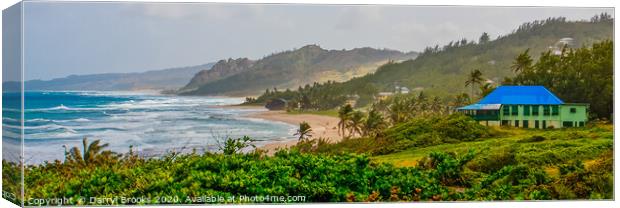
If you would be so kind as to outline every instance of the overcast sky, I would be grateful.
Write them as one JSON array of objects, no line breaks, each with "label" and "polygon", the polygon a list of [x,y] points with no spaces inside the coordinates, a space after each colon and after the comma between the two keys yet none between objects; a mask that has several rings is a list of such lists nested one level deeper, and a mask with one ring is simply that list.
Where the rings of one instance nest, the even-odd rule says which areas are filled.
[{"label": "overcast sky", "polygon": [[275,52],[297,48],[310,44],[317,44],[326,49],[349,49],[359,47],[389,48],[404,51],[421,51],[424,47],[438,44],[442,45],[452,40],[464,38],[477,40],[482,32],[488,32],[492,38],[511,32],[522,23],[550,17],[564,16],[571,20],[588,19],[597,13],[606,12],[613,15],[613,10],[599,8],[501,7],[357,6],[331,5],[268,5],[188,3],[131,3],[25,2],[24,16],[25,32],[25,79],[49,79],[75,74],[86,74],[116,72],[134,72],[202,64],[227,58],[246,57],[256,59]]}]

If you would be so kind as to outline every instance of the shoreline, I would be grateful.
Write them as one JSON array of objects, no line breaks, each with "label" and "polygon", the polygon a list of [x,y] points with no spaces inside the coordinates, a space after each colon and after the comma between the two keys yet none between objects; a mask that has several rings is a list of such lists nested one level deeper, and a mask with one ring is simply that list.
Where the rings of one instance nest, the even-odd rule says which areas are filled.
[{"label": "shoreline", "polygon": [[[248,118],[263,119],[263,120],[281,122],[296,126],[305,121],[312,127],[312,138],[327,138],[330,143],[339,142],[342,138],[338,133],[337,125],[340,120],[336,117],[312,114],[289,114],[285,111],[270,111],[260,106],[232,106],[230,105],[225,108],[252,109],[256,109],[261,111],[251,113],[244,116]],[[266,150],[269,155],[273,154],[277,149],[288,148],[297,144],[297,140],[281,141],[271,141],[262,146],[256,148]]]}]

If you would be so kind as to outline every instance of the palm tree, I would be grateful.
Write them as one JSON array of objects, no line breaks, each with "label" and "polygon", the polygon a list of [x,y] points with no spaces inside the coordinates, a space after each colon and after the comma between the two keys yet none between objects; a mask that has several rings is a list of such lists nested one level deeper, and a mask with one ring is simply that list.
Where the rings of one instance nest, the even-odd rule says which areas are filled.
[{"label": "palm tree", "polygon": [[301,110],[306,110],[310,107],[311,103],[310,99],[309,98],[306,94],[302,93],[300,93],[299,102],[299,109],[297,110],[303,111]]},{"label": "palm tree", "polygon": [[484,85],[480,86],[480,90],[481,92],[480,96],[481,98],[486,96],[492,92],[495,88],[491,83],[485,83]]},{"label": "palm tree", "polygon": [[362,128],[363,137],[364,136],[377,136],[377,134],[383,130],[387,125],[383,117],[377,110],[373,108],[369,111],[368,115],[364,121]]},{"label": "palm tree", "polygon": [[361,130],[364,118],[364,113],[360,111],[355,111],[351,113],[351,116],[347,125],[347,126],[349,130],[349,134],[350,136],[354,136],[356,133],[360,135],[362,135]]},{"label": "palm tree", "polygon": [[501,85],[514,85],[515,83],[513,79],[509,77],[504,77],[501,83]]},{"label": "palm tree", "polygon": [[407,99],[403,96],[395,96],[391,99],[391,103],[387,106],[387,112],[392,123],[395,124],[405,121],[408,117],[408,116],[412,114],[414,110],[412,102],[416,102],[415,101],[411,99]]},{"label": "palm tree", "polygon": [[434,97],[431,101],[429,107],[431,109],[429,109],[432,114],[443,114],[442,107],[443,105],[440,98],[438,97]]},{"label": "palm tree", "polygon": [[295,134],[293,135],[298,135],[299,137],[299,141],[312,137],[312,129],[310,125],[306,122],[304,121],[299,124],[299,128]]},{"label": "palm tree", "polygon": [[100,156],[109,156],[113,153],[110,151],[101,151],[105,148],[109,146],[109,144],[100,145],[100,140],[96,140],[89,144],[86,136],[83,140],[83,151],[81,154],[78,147],[71,148],[68,154],[69,156],[69,161],[72,161],[87,165],[91,164],[97,161]]},{"label": "palm tree", "polygon": [[532,66],[533,61],[529,55],[529,47],[528,49],[523,52],[524,53],[519,54],[513,63],[511,67],[512,70],[516,73],[522,72],[527,70],[528,69]]},{"label": "palm tree", "polygon": [[470,104],[470,98],[468,94],[467,93],[463,93],[455,96],[453,101],[451,102],[451,106],[455,108],[464,106]]},{"label": "palm tree", "polygon": [[481,84],[482,80],[483,82],[482,74],[478,69],[474,69],[476,70],[471,71],[466,82],[465,81],[465,86],[471,86],[472,90],[472,94],[471,92],[472,98],[474,95],[474,88],[475,84]]},{"label": "palm tree", "polygon": [[345,133],[346,125],[348,122],[351,116],[351,114],[353,111],[353,109],[351,105],[349,104],[347,104],[339,108],[338,115],[338,116],[340,120],[338,124],[339,132],[340,135],[344,137],[345,137]]},{"label": "palm tree", "polygon": [[423,91],[419,93],[415,102],[415,108],[417,108],[418,113],[419,114],[417,115],[426,113],[429,109],[430,107],[429,98]]}]

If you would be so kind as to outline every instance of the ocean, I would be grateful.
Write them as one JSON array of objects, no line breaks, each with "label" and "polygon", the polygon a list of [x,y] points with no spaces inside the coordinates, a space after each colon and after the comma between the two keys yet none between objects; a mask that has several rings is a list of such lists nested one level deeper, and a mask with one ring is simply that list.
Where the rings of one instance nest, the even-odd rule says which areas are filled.
[{"label": "ocean", "polygon": [[[217,150],[218,143],[229,137],[237,138],[247,135],[254,139],[257,146],[263,145],[269,142],[294,139],[295,126],[283,123],[251,118],[247,117],[248,114],[264,110],[262,109],[244,109],[225,107],[227,105],[239,104],[243,102],[242,98],[154,95],[131,92],[73,92],[29,91],[25,93],[24,114],[24,159],[27,164],[37,164],[46,161],[63,160],[65,148],[77,146],[82,150],[82,140],[85,136],[90,141],[97,139],[109,144],[108,150],[120,153],[127,153],[131,144],[135,151],[147,157],[160,156],[168,152],[190,152],[194,150],[200,152]],[[19,120],[13,118],[19,113],[19,103],[9,102],[5,99],[3,109],[3,141],[11,141],[11,138],[19,138]],[[3,93],[4,98],[10,98],[11,94]]]}]

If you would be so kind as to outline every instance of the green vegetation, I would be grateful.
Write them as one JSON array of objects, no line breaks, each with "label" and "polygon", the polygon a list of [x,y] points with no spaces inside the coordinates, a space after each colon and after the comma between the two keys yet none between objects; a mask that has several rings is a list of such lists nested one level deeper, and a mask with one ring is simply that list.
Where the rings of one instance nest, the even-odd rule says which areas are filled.
[{"label": "green vegetation", "polygon": [[471,86],[471,96],[475,96],[475,91],[474,91],[476,83],[478,85],[479,85],[485,80],[482,78],[482,74],[478,69],[471,71],[469,75],[467,80],[465,82],[465,86]]},{"label": "green vegetation", "polygon": [[[92,151],[89,165],[70,159],[26,167],[26,198],[42,198],[69,197],[71,204],[103,204],[124,203],[120,201],[79,201],[91,197],[147,197],[142,201],[125,203],[149,204],[154,203],[210,203],[203,201],[196,201],[199,196],[220,196],[225,198],[243,195],[304,196],[305,202],[353,202],[439,200],[535,200],[562,199],[611,199],[613,191],[613,136],[612,127],[608,125],[598,125],[581,128],[544,130],[500,129],[490,137],[483,137],[491,130],[470,121],[464,116],[456,114],[447,119],[437,118],[421,119],[397,125],[385,131],[396,134],[396,141],[412,140],[416,141],[424,135],[437,135],[451,139],[415,145],[399,152],[388,154],[377,151],[373,157],[353,152],[373,152],[377,146],[387,146],[393,142],[372,137],[348,138],[339,143],[331,144],[322,139],[303,139],[290,150],[281,150],[273,156],[268,156],[258,150],[246,153],[239,151],[247,147],[249,139],[229,139],[221,149],[223,153],[185,154],[171,154],[160,158],[148,159],[140,158],[131,152],[113,157],[102,157],[100,151]],[[435,124],[435,128],[455,126],[450,131],[442,132],[438,129],[422,128],[428,124]],[[17,165],[3,161],[4,171],[20,169]],[[270,203],[296,203],[288,198],[284,201],[258,201]],[[251,203],[238,200],[212,203]],[[20,187],[4,187],[10,190]]]},{"label": "green vegetation", "polygon": [[[476,94],[475,85],[482,89],[481,95],[491,90],[491,85],[484,86],[487,79],[499,84],[505,77],[512,78],[522,71],[515,63],[514,59],[521,60],[525,57],[518,57],[525,51],[535,55],[534,59],[542,56],[562,38],[570,37],[574,42],[571,47],[581,47],[588,48],[598,42],[611,39],[613,34],[613,20],[606,13],[594,17],[589,21],[567,21],[563,18],[555,18],[523,24],[513,33],[490,40],[487,34],[483,34],[478,43],[466,40],[453,41],[444,46],[429,47],[415,59],[398,63],[392,62],[382,65],[376,72],[341,83],[333,82],[322,84],[316,84],[311,87],[303,87],[303,91],[271,91],[260,96],[255,102],[263,103],[273,98],[296,99],[307,97],[309,103],[321,101],[322,106],[311,105],[307,110],[324,110],[333,109],[344,104],[347,98],[354,96],[359,96],[356,106],[361,107],[373,103],[375,96],[380,92],[393,92],[396,84],[411,89],[422,89],[425,93],[440,97],[445,100],[459,96],[465,93],[470,93],[469,98],[474,99],[479,97],[470,94]],[[577,69],[587,67],[586,63],[598,63],[603,64],[612,63],[613,59],[608,58],[607,54],[611,54],[604,46],[595,57],[601,60],[588,60],[586,55],[579,59],[571,59],[577,61],[582,60],[581,64],[575,64],[572,68]],[[567,102],[582,102],[587,100],[574,96],[565,96],[561,91],[557,93]],[[471,78],[470,74],[475,70],[480,72],[473,84],[467,84],[468,88],[463,88],[463,84]],[[605,70],[600,74],[611,79],[606,73],[611,73],[606,65],[594,66],[593,70]],[[597,115],[610,115],[605,112],[593,112]],[[563,76],[584,77],[581,75],[567,74]],[[550,84],[543,82],[535,82],[546,86]],[[555,69],[561,69],[563,65],[556,65]],[[593,103],[592,107],[597,108],[598,104]],[[607,107],[606,103],[601,102],[603,106]]]},{"label": "green vegetation", "polygon": [[21,184],[22,186],[21,179],[22,177],[21,166],[13,162],[9,162],[8,160],[4,159],[2,161],[2,184],[3,198],[7,200],[16,204],[21,204]]},{"label": "green vegetation", "polygon": [[391,60],[404,60],[413,58],[418,54],[414,52],[406,53],[384,49],[375,49],[366,47],[347,50],[326,50],[316,45],[308,45],[301,48],[272,54],[255,61],[236,59],[232,63],[216,65],[216,69],[226,75],[213,79],[206,70],[198,74],[186,88],[180,92],[186,95],[212,95],[216,94],[237,95],[254,95],[260,93],[262,89],[270,88],[293,88],[316,82],[325,82],[329,80],[344,81],[356,76],[360,76],[373,71],[381,64]]},{"label": "green vegetation", "polygon": [[65,157],[68,162],[78,164],[82,166],[94,166],[99,165],[98,162],[103,161],[114,159],[115,155],[109,150],[104,151],[102,150],[108,146],[108,144],[100,145],[100,140],[96,140],[89,144],[87,138],[83,138],[83,150],[81,153],[78,147],[74,147],[69,150],[71,151],[65,152]]},{"label": "green vegetation", "polygon": [[318,111],[331,110],[343,104],[347,99],[346,95],[341,95],[336,82],[328,81],[328,82],[321,84],[315,82],[312,86],[306,85],[303,87],[299,87],[297,91],[292,91],[288,89],[284,91],[280,91],[276,88],[272,89],[273,90],[266,89],[264,94],[255,99],[246,98],[246,103],[251,104],[262,103],[266,103],[271,100],[281,98],[287,100],[289,104],[287,111]]},{"label": "green vegetation", "polygon": [[487,137],[491,134],[491,130],[488,128],[479,124],[469,117],[459,113],[455,113],[446,117],[441,116],[418,118],[396,125],[385,131],[385,139],[387,139],[395,142],[395,146],[402,148],[427,146],[445,143],[455,143],[465,141],[471,141]]},{"label": "green vegetation", "polygon": [[397,165],[402,164],[411,164],[420,159],[431,152],[440,151],[463,153],[473,149],[480,153],[476,157],[485,158],[493,158],[503,153],[514,153],[519,163],[523,163],[529,165],[538,165],[542,166],[566,163],[573,159],[582,160],[592,160],[605,151],[613,149],[613,133],[609,125],[598,126],[582,128],[543,130],[530,129],[526,130],[520,129],[499,129],[499,136],[495,136],[475,141],[458,143],[458,145],[450,144],[442,144],[425,147],[416,148],[412,148],[397,153],[385,155],[380,155],[375,158],[380,161],[392,163]]},{"label": "green vegetation", "polygon": [[[395,96],[374,103],[365,112],[344,104],[338,111],[340,130],[345,137],[340,143],[329,143],[326,138],[310,138],[311,126],[301,122],[298,133],[300,140],[292,149],[281,150],[270,156],[259,150],[248,152],[252,140],[248,137],[227,140],[220,148],[220,153],[169,154],[159,158],[144,159],[131,152],[123,155],[104,150],[106,145],[95,141],[89,144],[85,138],[82,151],[76,147],[67,152],[67,160],[27,166],[25,170],[26,198],[44,198],[67,197],[72,204],[157,203],[208,203],[196,199],[202,196],[220,196],[226,199],[232,196],[247,195],[304,196],[305,202],[454,200],[537,200],[560,199],[611,199],[613,191],[613,126],[606,124],[591,123],[587,127],[563,129],[535,129],[489,128],[460,113],[452,113],[438,97],[430,98],[422,93]],[[146,197],[137,202],[83,201],[91,197]],[[3,162],[5,170],[19,170],[16,164]],[[220,201],[216,203],[251,203],[238,198],[233,201]],[[463,96],[447,103],[451,104],[467,99]],[[291,203],[299,202],[288,199],[284,201],[259,201]],[[13,183],[4,190],[17,190]]]},{"label": "green vegetation", "polygon": [[515,61],[515,71],[518,71],[518,75],[511,80],[507,80],[506,84],[529,85],[543,85],[553,92],[566,102],[585,103],[590,104],[590,116],[594,118],[609,119],[613,111],[613,41],[604,41],[599,43],[594,44],[590,47],[575,49],[564,48],[560,55],[554,55],[549,51],[544,53],[539,57],[538,61],[534,63],[527,51],[519,55]]},{"label": "green vegetation", "polygon": [[[240,152],[247,145],[227,144],[221,148],[233,150],[221,153],[187,154],[170,154],[160,158],[146,159],[138,157],[132,152],[114,157],[101,157],[102,152],[93,151],[90,166],[76,160],[59,161],[26,167],[26,198],[43,198],[66,197],[72,199],[71,204],[114,204],[110,201],[79,201],[91,197],[146,197],[141,201],[127,203],[147,204],[154,203],[208,203],[195,200],[202,195],[225,197],[244,195],[305,196],[305,202],[388,201],[445,200],[533,200],[560,199],[611,199],[613,191],[612,161],[613,135],[610,125],[596,125],[590,127],[575,129],[536,130],[500,129],[504,133],[495,137],[435,144],[427,146],[410,148],[401,152],[370,157],[365,154],[351,153],[343,148],[324,151],[326,146],[340,146],[362,138],[350,138],[338,144],[317,143],[318,139],[301,141],[299,145],[289,150],[281,150],[271,157],[260,151]],[[481,130],[466,129],[461,132],[452,132],[454,138]],[[14,164],[4,162],[5,170],[18,167]],[[272,203],[290,203],[302,201],[260,201]],[[238,199],[226,203],[249,203]],[[304,144],[315,147],[303,149]],[[451,122],[460,120],[452,117]]]},{"label": "green vegetation", "polygon": [[[361,137],[354,138],[355,134],[345,134],[345,139],[338,143],[325,143],[317,141],[299,144],[300,148],[309,149],[316,153],[337,153],[341,152],[364,153],[379,155],[397,152],[416,147],[423,147],[444,144],[448,144],[459,143],[469,141],[476,141],[504,134],[500,131],[483,126],[477,123],[469,117],[459,113],[446,116],[442,115],[433,115],[426,117],[416,117],[409,121],[396,124],[388,128],[387,123],[382,123],[382,128],[375,128],[372,133],[358,135]],[[345,133],[350,131],[351,128],[345,120]],[[305,147],[307,146],[313,146],[313,148]]]},{"label": "green vegetation", "polygon": [[[595,42],[608,37],[612,28],[609,16],[600,15],[587,22],[566,22],[562,17],[524,24],[512,34],[492,40],[484,33],[478,44],[464,40],[453,42],[442,48],[429,48],[416,60],[383,65],[376,73],[343,83],[331,82],[303,86],[296,91],[273,89],[256,98],[248,98],[246,104],[264,103],[272,99],[283,98],[289,101],[289,113],[305,113],[326,114],[339,117],[338,129],[344,139],[334,144],[327,138],[312,138],[312,126],[305,122],[299,124],[297,145],[269,155],[258,149],[251,150],[253,141],[250,137],[230,138],[220,145],[217,153],[212,152],[183,154],[171,153],[158,158],[143,158],[135,155],[131,148],[128,154],[118,154],[104,149],[108,146],[97,141],[90,143],[84,138],[82,150],[76,146],[65,153],[67,160],[25,166],[25,199],[68,197],[70,204],[124,204],[211,203],[202,200],[200,196],[219,196],[226,200],[233,196],[304,196],[304,201],[295,201],[288,198],[282,201],[245,201],[239,198],[228,201],[213,201],[213,203],[256,203],[415,201],[426,200],[538,200],[561,199],[613,199],[613,127],[603,119],[611,113],[613,50],[611,41]],[[491,91],[493,86],[484,82],[485,77],[507,77],[504,83],[545,85],[566,101],[590,103],[593,116],[602,120],[588,123],[585,128],[543,129],[493,128],[481,125],[468,116],[454,112],[454,108],[465,105]],[[544,51],[536,63],[529,53],[547,50],[547,45],[570,31],[584,48],[574,50],[563,48],[559,56]],[[407,87],[422,86],[428,90],[416,93],[398,94],[382,99],[374,99],[377,92],[391,88],[395,81]],[[12,180],[19,176],[19,165],[3,161],[3,172]],[[90,201],[88,197],[143,197],[141,201]],[[20,190],[17,183],[5,183],[4,190],[13,191]],[[345,103],[349,98],[357,98],[357,108]],[[476,96],[476,86],[481,92]]]},{"label": "green vegetation", "polygon": [[252,145],[253,140],[249,137],[245,136],[241,138],[229,138],[225,140],[223,144],[219,144],[219,148],[223,155],[232,155],[240,153],[245,149],[250,147],[254,148],[256,147],[253,143]]},{"label": "green vegetation", "polygon": [[333,109],[334,110],[328,110],[310,111],[288,111],[285,113],[294,115],[307,114],[320,115],[325,116],[338,117],[338,113],[337,110]]},{"label": "green vegetation", "polygon": [[299,141],[306,140],[312,137],[312,129],[310,125],[306,122],[301,122],[297,131],[294,135],[298,136],[298,139]]},{"label": "green vegetation", "polygon": [[[416,95],[397,95],[373,103],[366,113],[346,105],[342,106],[338,111],[340,120],[339,128],[345,138],[337,143],[330,143],[321,138],[299,143],[293,149],[307,153],[334,155],[349,153],[372,154],[372,160],[380,164],[387,163],[400,167],[432,168],[444,171],[443,175],[435,175],[442,185],[448,186],[452,190],[458,190],[462,197],[458,199],[479,200],[549,199],[608,199],[612,197],[613,183],[612,168],[613,134],[611,125],[600,123],[592,123],[583,128],[553,129],[543,130],[535,129],[492,128],[481,125],[469,117],[459,113],[453,113],[438,99],[427,99],[424,93]],[[363,122],[371,117],[378,116],[384,122],[382,128],[377,128],[374,134],[355,134],[357,128],[352,121],[359,113]],[[467,102],[468,98],[464,94],[447,103]],[[447,161],[445,166],[437,165],[433,161],[438,161]]]},{"label": "green vegetation", "polygon": [[[374,156],[370,160],[382,164],[386,163],[401,167],[429,167],[429,159],[432,155],[445,154],[456,156],[461,155],[467,159],[458,170],[453,170],[453,175],[460,175],[452,178],[452,182],[443,184],[462,191],[469,200],[558,199],[609,199],[613,197],[613,133],[611,125],[601,124],[583,128],[544,130],[502,129],[486,129],[482,126],[471,128],[454,128],[456,135],[485,134],[487,130],[495,133],[473,139],[453,140],[444,135],[430,142],[410,143],[427,134],[428,130],[424,128],[415,128],[427,122],[422,120],[416,125],[413,120],[403,132],[396,131],[401,126],[389,129],[403,136],[400,140],[364,137],[358,138],[349,138],[334,144],[317,141],[299,144],[296,149],[322,154],[334,154],[372,152]],[[455,165],[458,161],[449,163]],[[433,130],[439,132],[439,128]],[[581,168],[572,167],[576,165]]]}]

